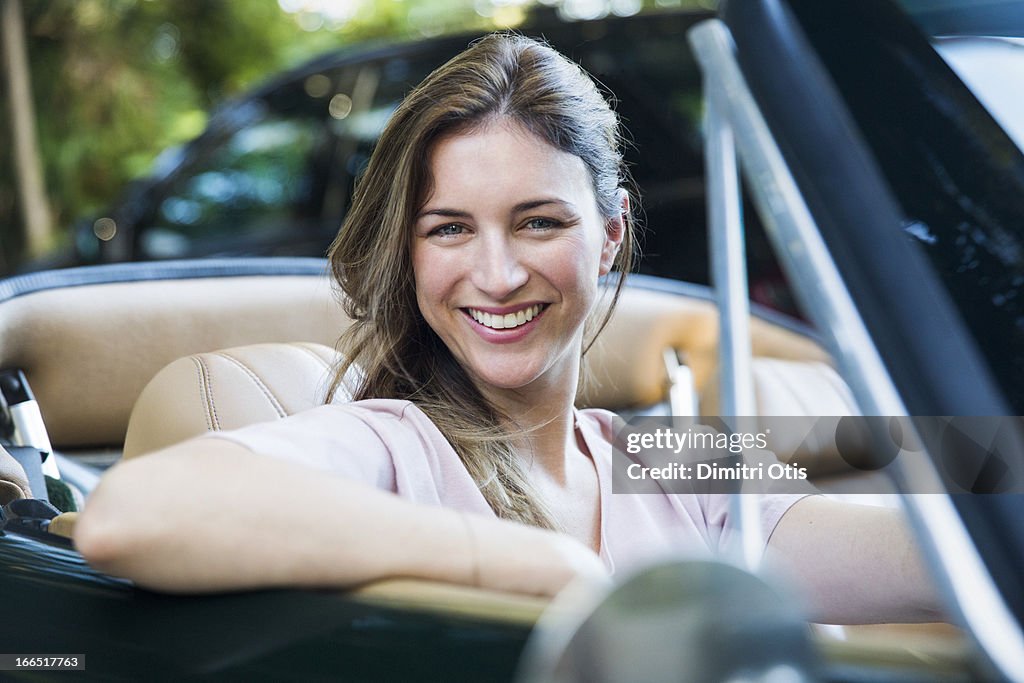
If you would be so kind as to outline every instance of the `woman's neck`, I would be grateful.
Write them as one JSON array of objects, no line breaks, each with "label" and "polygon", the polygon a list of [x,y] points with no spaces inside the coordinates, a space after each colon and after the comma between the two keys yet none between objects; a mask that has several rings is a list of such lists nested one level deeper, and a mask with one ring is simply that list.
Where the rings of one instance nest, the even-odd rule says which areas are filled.
[{"label": "woman's neck", "polygon": [[575,429],[574,401],[576,394],[576,376],[565,380],[557,387],[546,387],[542,392],[533,387],[531,391],[517,390],[513,392],[491,392],[487,397],[496,407],[513,420],[509,427],[514,435],[513,445],[527,471],[541,469],[545,476],[557,481],[564,480],[569,457],[578,455],[579,451]]}]

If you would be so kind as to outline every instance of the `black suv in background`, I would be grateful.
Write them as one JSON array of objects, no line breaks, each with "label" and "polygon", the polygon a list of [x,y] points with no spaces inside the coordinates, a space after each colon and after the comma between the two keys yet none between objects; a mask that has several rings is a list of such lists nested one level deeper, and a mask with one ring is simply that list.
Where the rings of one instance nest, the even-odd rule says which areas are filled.
[{"label": "black suv in background", "polygon": [[[386,46],[355,46],[330,53],[285,73],[214,113],[204,134],[182,148],[165,153],[152,176],[132,183],[106,215],[85,220],[75,228],[75,264],[248,255],[322,256],[335,235],[349,203],[355,178],[362,170],[387,119],[405,94],[430,72],[465,47],[475,36],[461,35]],[[627,157],[639,189],[643,230],[641,272],[690,282],[708,282],[701,133],[702,103],[699,72],[685,37],[688,28],[711,15],[701,11],[664,12],[570,23],[557,20],[553,14],[538,14],[522,32],[542,38],[586,68],[612,93],[628,133]],[[751,289],[754,300],[787,312],[793,311],[780,272],[767,251],[759,225],[751,225]]]}]

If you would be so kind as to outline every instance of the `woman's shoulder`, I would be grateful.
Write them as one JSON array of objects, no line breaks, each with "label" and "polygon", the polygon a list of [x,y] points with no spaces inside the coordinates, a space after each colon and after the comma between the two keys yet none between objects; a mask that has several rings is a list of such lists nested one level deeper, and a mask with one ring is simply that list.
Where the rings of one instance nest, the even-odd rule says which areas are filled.
[{"label": "woman's shoulder", "polygon": [[617,414],[609,410],[596,408],[576,409],[576,419],[579,426],[599,432],[606,440],[611,440],[616,430],[621,426],[622,418]]},{"label": "woman's shoulder", "polygon": [[371,423],[382,421],[387,422],[402,421],[431,423],[429,419],[412,401],[397,399],[378,399],[374,398],[355,401],[339,401],[308,408],[283,419],[289,421],[296,418],[306,423],[321,421],[335,423],[340,420],[353,419]]},{"label": "woman's shoulder", "polygon": [[311,410],[319,411],[326,415],[347,413],[365,419],[381,419],[385,420],[396,419],[407,419],[410,415],[414,419],[423,414],[413,403],[407,400],[395,399],[366,399],[357,401],[348,401],[332,403]]},{"label": "woman's shoulder", "polygon": [[444,441],[436,427],[422,411],[407,400],[373,399],[358,401],[332,403],[314,407],[274,420],[252,424],[228,431],[211,433],[206,436],[224,438],[238,442],[257,452],[290,453],[294,451],[323,454],[316,459],[329,458],[328,454],[353,451],[365,453],[381,451],[407,450],[410,445],[428,444],[434,447]]},{"label": "woman's shoulder", "polygon": [[[368,399],[353,402],[334,404],[318,408],[327,419],[322,424],[335,423],[331,428],[339,446],[334,449],[335,457],[344,452],[342,459],[357,463],[345,465],[350,476],[370,481],[379,487],[390,490],[410,500],[431,505],[446,505],[490,515],[490,510],[456,452],[438,428],[418,405],[407,400],[387,399]],[[351,425],[358,421],[358,429],[347,429],[341,426],[346,422]],[[357,435],[361,431],[372,434],[371,438],[359,439]],[[364,462],[378,463],[376,467],[367,467]],[[361,472],[357,467],[358,461],[364,461]]]},{"label": "woman's shoulder", "polygon": [[412,498],[430,500],[436,498],[419,491],[416,482],[437,480],[434,470],[447,472],[459,459],[439,430],[417,406],[406,400],[374,399],[321,405],[277,420],[250,425],[233,431],[212,433],[208,436],[231,440],[254,452],[332,472],[368,482],[379,488],[400,492],[406,487],[415,493]]}]

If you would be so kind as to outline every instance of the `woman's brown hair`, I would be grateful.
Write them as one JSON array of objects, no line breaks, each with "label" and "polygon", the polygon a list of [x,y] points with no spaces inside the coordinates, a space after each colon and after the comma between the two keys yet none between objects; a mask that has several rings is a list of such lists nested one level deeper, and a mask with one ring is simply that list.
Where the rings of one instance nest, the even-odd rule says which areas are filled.
[{"label": "woman's brown hair", "polygon": [[[332,389],[336,391],[349,368],[357,368],[361,379],[353,394],[353,399],[388,398],[412,400],[434,423],[456,451],[492,509],[500,517],[553,529],[553,521],[523,472],[511,444],[514,421],[488,402],[421,316],[416,301],[410,251],[413,220],[432,187],[427,164],[431,147],[441,136],[464,133],[498,119],[511,120],[558,149],[579,157],[588,168],[599,210],[609,220],[622,214],[621,188],[630,182],[621,154],[622,140],[617,116],[589,76],[581,68],[545,44],[517,34],[497,33],[481,39],[431,74],[403,100],[384,129],[363,176],[359,180],[345,221],[329,252],[332,271],[343,292],[345,310],[353,321],[340,343],[346,359],[337,371]],[[634,246],[632,222],[627,215],[625,235],[615,263],[619,274],[605,313],[589,343],[607,321],[632,262]]]}]

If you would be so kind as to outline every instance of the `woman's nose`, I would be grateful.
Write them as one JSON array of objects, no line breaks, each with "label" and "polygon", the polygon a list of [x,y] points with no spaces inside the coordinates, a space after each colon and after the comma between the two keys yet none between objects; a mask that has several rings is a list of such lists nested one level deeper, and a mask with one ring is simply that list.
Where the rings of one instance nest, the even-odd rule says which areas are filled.
[{"label": "woman's nose", "polygon": [[510,297],[527,282],[529,275],[510,237],[504,235],[480,241],[480,249],[476,255],[473,271],[473,284],[482,292],[497,301]]}]

